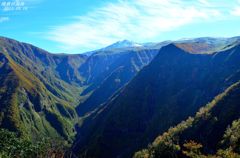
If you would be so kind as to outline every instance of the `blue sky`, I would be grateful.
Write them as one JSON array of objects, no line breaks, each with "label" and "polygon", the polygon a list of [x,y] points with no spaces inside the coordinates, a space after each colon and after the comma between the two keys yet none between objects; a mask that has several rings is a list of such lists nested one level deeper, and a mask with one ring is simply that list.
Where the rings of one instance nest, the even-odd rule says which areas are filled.
[{"label": "blue sky", "polygon": [[80,53],[101,48],[117,41],[126,39],[141,43],[146,42],[158,42],[166,40],[174,40],[184,38],[211,36],[216,37],[228,37],[240,35],[240,0],[71,0],[0,0],[0,36],[4,36],[16,39],[25,42],[30,43],[54,53]]}]

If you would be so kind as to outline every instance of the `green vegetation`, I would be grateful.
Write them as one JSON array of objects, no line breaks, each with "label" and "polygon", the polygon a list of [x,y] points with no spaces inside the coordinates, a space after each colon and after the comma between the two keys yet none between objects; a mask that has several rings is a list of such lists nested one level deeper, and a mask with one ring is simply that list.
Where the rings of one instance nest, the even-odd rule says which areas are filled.
[{"label": "green vegetation", "polygon": [[222,144],[225,146],[227,146],[231,149],[230,150],[236,151],[234,152],[240,153],[240,119],[238,120],[233,121],[232,125],[231,126],[227,128],[223,137],[223,139],[221,143]]},{"label": "green vegetation", "polygon": [[220,149],[217,151],[215,155],[210,155],[212,154],[206,155],[202,154],[201,149],[203,147],[202,144],[197,143],[193,141],[189,141],[184,144],[183,145],[185,149],[185,150],[182,151],[183,155],[184,155],[189,158],[239,158],[240,156],[239,154],[234,152],[231,147],[227,149],[224,150]]},{"label": "green vegetation", "polygon": [[[94,107],[85,109],[87,113],[96,109],[99,105],[107,100],[114,93],[126,84],[144,65],[148,64],[151,60],[158,52],[158,50],[152,51],[142,50],[134,51],[126,51],[122,53],[96,54],[89,57],[81,54],[77,55],[52,54],[46,51],[33,46],[29,44],[19,42],[11,39],[0,37],[0,128],[7,129],[10,131],[18,133],[20,137],[25,137],[31,142],[47,137],[64,140],[69,144],[73,143],[76,133],[75,125],[79,123],[84,119],[78,117],[75,107],[82,103],[98,88],[97,94],[99,101],[93,99]],[[121,85],[115,82],[115,78],[121,78]],[[120,69],[124,68],[124,71],[116,71]],[[144,57],[144,61],[140,59]],[[130,66],[134,63],[134,67]],[[105,89],[109,87],[109,91]]]},{"label": "green vegetation", "polygon": [[[240,120],[231,120],[236,117],[239,117],[238,105],[240,88],[240,82],[236,82],[238,83],[232,85],[221,94],[216,97],[212,102],[201,108],[196,114],[194,118],[189,118],[176,126],[171,128],[160,136],[156,138],[154,142],[146,149],[135,153],[134,158],[175,158],[179,157],[200,158],[240,158]],[[228,117],[225,117],[219,110],[221,108]],[[219,135],[220,133],[224,133],[218,137],[212,138],[209,136]],[[229,122],[233,122],[230,127],[228,123],[224,122],[229,119],[230,118]],[[192,140],[198,140],[204,143],[202,144],[200,143]],[[214,142],[214,148],[209,147]],[[218,128],[215,134],[214,128]],[[202,135],[205,131],[208,135]],[[212,155],[212,151],[216,151],[214,155]],[[234,113],[229,113],[228,110],[229,110]],[[203,147],[208,146],[207,149]],[[215,149],[215,147],[219,147]]]},{"label": "green vegetation", "polygon": [[11,158],[15,157],[24,158],[43,158],[55,156],[58,157],[62,157],[67,149],[65,142],[58,139],[59,140],[54,140],[47,138],[43,138],[39,141],[33,142],[31,140],[21,137],[18,136],[18,134],[9,131],[4,129],[0,129],[0,157],[3,158]]},{"label": "green vegetation", "polygon": [[[1,74],[0,79],[0,103],[1,101],[0,110],[0,127],[8,129],[12,131],[19,132],[22,136],[26,136],[30,139],[34,140],[40,136],[58,137],[58,139],[63,138],[71,142],[75,134],[74,125],[77,120],[77,115],[73,106],[73,104],[77,104],[79,98],[73,99],[74,95],[69,96],[69,94],[80,94],[80,88],[73,88],[62,80],[55,78],[53,72],[46,77],[40,72],[47,67],[43,61],[41,56],[45,54],[47,56],[52,57],[50,54],[34,47],[11,40],[5,39],[0,39],[0,50],[1,48],[0,59],[1,65],[0,70]],[[55,124],[48,118],[48,111],[51,111],[52,116],[56,116],[57,123],[60,127],[65,126],[62,128],[56,128]],[[59,91],[61,93],[53,93],[52,89],[48,87],[54,87],[55,91]],[[59,83],[62,85],[68,86],[68,88],[59,85]],[[73,90],[73,92],[66,92],[66,88],[68,91]]]}]

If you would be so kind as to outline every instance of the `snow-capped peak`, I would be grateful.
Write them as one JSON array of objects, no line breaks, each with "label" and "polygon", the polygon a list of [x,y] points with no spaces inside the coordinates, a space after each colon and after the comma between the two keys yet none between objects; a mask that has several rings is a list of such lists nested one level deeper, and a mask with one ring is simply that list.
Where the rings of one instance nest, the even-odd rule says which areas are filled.
[{"label": "snow-capped peak", "polygon": [[119,41],[115,43],[114,43],[111,45],[106,47],[105,49],[115,49],[120,48],[135,47],[142,47],[142,45],[134,42],[133,41],[125,40],[121,40],[123,41]]}]

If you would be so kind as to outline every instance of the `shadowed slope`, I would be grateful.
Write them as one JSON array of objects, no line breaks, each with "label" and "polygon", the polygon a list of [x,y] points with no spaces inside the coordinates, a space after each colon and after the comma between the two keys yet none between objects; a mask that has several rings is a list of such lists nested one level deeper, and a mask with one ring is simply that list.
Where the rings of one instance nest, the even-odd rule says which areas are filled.
[{"label": "shadowed slope", "polygon": [[137,158],[145,158],[176,157],[185,157],[182,152],[185,150],[183,144],[189,141],[195,140],[194,141],[203,145],[203,149],[202,151],[206,154],[212,154],[216,152],[220,148],[226,150],[230,147],[234,151],[239,153],[239,144],[234,143],[239,143],[240,139],[236,133],[239,132],[240,126],[234,127],[238,131],[233,131],[234,129],[229,128],[233,121],[239,119],[240,115],[240,86],[239,82],[231,86],[224,92],[216,97],[209,103],[204,107],[199,110],[193,118],[189,118],[176,126],[171,128],[166,132],[162,135],[156,138],[152,145],[147,149],[136,153],[135,156]]},{"label": "shadowed slope", "polygon": [[239,80],[238,72],[240,68],[240,63],[238,62],[240,58],[240,52],[239,45],[225,51],[208,55],[204,54],[193,54],[186,52],[173,44],[162,48],[157,56],[147,67],[143,68],[135,78],[118,94],[117,94],[89,119],[80,130],[78,139],[75,144],[74,149],[79,153],[85,153],[90,157],[130,157],[136,150],[145,146],[155,138],[159,134],[168,129],[169,127],[178,123],[182,120],[193,114],[202,106],[211,100],[218,94],[224,90],[233,83]]}]

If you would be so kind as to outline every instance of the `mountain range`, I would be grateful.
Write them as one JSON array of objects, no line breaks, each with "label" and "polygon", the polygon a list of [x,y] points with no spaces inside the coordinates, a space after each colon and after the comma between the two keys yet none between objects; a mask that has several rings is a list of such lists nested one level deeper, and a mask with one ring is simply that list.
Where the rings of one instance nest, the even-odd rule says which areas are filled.
[{"label": "mountain range", "polygon": [[[29,44],[21,42],[1,36],[0,41],[0,128],[6,129],[28,138],[33,142],[45,137],[49,137],[66,141],[71,147],[70,152],[79,157],[99,158],[158,157],[187,157],[191,154],[207,155],[219,154],[219,151],[230,151],[235,154],[239,153],[239,117],[240,111],[239,106],[240,54],[240,37],[226,38],[209,38],[211,37],[141,44],[126,40],[117,42],[99,50],[81,54],[53,54]],[[199,147],[197,152],[191,152],[192,147]],[[233,135],[236,140],[232,142]]]},{"label": "mountain range", "polygon": [[162,48],[150,64],[142,69],[132,81],[126,86],[108,102],[103,105],[93,116],[88,118],[85,125],[80,129],[78,142],[74,145],[79,153],[89,154],[89,157],[131,157],[133,152],[147,145],[160,133],[162,133],[170,127],[175,125],[189,116],[191,116],[202,106],[211,101],[214,97],[239,80],[239,75],[240,63],[239,65],[240,53],[239,44],[234,44],[225,48],[218,52],[203,54],[197,54],[189,51],[185,43],[178,43],[174,44],[170,44]]},{"label": "mountain range", "polygon": [[[95,106],[107,100],[112,94],[128,82],[144,65],[148,64],[157,53],[156,49],[151,50],[125,51],[120,53],[106,52],[97,52],[89,57],[85,55],[76,55],[52,54],[46,51],[31,45],[6,38],[0,38],[1,70],[1,127],[16,131],[20,131],[34,138],[39,135],[58,136],[69,139],[75,134],[74,125],[78,120],[77,113],[85,113],[93,110]],[[84,107],[89,103],[88,99],[85,104],[81,105],[82,102],[92,95],[97,95],[94,93],[103,93],[106,82],[111,82],[112,86],[105,94],[104,96],[100,96],[91,101],[96,105],[91,106],[89,110]]]}]

